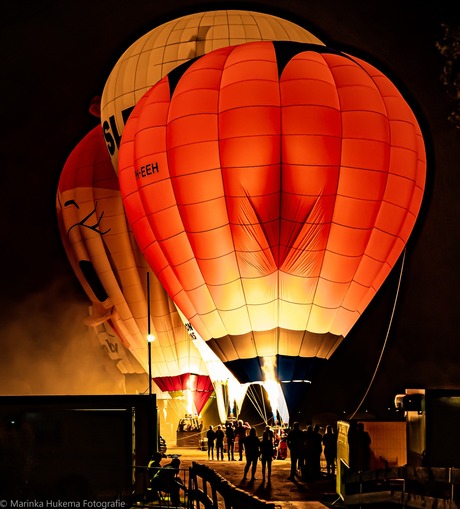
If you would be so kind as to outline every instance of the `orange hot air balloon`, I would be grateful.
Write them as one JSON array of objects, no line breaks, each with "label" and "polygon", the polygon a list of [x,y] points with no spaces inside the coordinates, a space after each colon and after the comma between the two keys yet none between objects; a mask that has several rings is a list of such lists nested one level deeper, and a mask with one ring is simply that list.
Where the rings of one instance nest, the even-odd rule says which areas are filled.
[{"label": "orange hot air balloon", "polygon": [[[62,240],[69,259],[79,280],[92,303],[93,312],[88,321],[94,326],[106,323],[145,370],[149,373],[147,336],[148,328],[148,308],[146,286],[146,274],[149,269],[138,248],[127,225],[117,178],[108,155],[101,129],[98,125],[77,146],[67,160],[60,177],[57,196],[58,221]],[[173,303],[152,273],[150,278],[151,316],[151,331],[156,339],[151,345],[152,358],[151,367],[156,390],[170,393],[187,390],[191,391],[196,411],[200,412],[214,390],[204,360],[195,345]]]},{"label": "orange hot air balloon", "polygon": [[424,191],[426,168],[424,141],[414,113],[391,81],[378,69],[359,58],[318,45],[272,42],[256,42],[217,50],[180,67],[152,87],[135,108],[125,128],[119,155],[119,178],[126,214],[141,250],[165,288],[204,340],[241,382],[264,380],[264,368],[275,366],[276,379],[286,381],[308,378],[320,362],[329,358],[369,304],[403,251],[419,212]]}]

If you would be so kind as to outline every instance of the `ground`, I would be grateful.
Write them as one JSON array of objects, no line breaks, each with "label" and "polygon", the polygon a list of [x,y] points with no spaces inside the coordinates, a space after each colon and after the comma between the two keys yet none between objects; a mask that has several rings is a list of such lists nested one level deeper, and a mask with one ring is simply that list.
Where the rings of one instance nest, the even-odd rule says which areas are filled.
[{"label": "ground", "polygon": [[[179,455],[181,462],[181,468],[188,468],[194,462],[207,465],[235,486],[263,500],[280,502],[284,508],[291,506],[293,507],[306,506],[310,509],[323,508],[335,501],[339,497],[336,493],[335,478],[327,478],[325,474],[316,482],[305,482],[300,479],[293,482],[288,480],[290,469],[290,459],[280,460],[274,460],[272,464],[272,473],[270,486],[262,482],[261,463],[258,464],[256,475],[257,480],[253,483],[243,480],[243,473],[245,460],[228,461],[227,456],[224,456],[224,461],[208,460],[206,451],[188,448],[174,448],[168,447],[168,455]],[[169,459],[165,459],[162,463],[166,463]],[[234,457],[239,458],[238,454]]]}]

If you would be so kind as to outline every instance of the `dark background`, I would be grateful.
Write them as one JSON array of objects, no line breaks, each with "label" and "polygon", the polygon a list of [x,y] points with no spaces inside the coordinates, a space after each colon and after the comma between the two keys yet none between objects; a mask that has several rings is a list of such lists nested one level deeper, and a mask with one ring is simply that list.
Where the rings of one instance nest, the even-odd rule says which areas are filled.
[{"label": "dark background", "polygon": [[221,1],[211,2],[139,0],[31,0],[2,2],[1,29],[1,119],[3,128],[0,143],[1,164],[0,177],[1,258],[0,323],[0,394],[19,394],[120,392],[122,385],[98,346],[87,342],[82,324],[89,303],[68,262],[59,237],[55,208],[55,195],[61,170],[72,149],[99,121],[88,112],[91,99],[102,92],[106,78],[122,53],[138,38],[159,24],[192,12],[221,9],[243,9],[271,13],[300,24],[330,46],[366,59],[392,79],[415,111],[424,134],[428,159],[427,182],[421,213],[407,249],[404,265],[400,261],[376,297],[315,381],[303,403],[303,414],[330,412],[350,416],[357,410],[381,417],[392,414],[394,396],[409,387],[460,388],[458,305],[459,272],[458,261],[459,243],[460,131],[448,118],[453,106],[452,96],[441,80],[446,60],[435,45],[444,37],[443,24],[459,28],[460,8],[458,2],[449,2],[310,0]]}]

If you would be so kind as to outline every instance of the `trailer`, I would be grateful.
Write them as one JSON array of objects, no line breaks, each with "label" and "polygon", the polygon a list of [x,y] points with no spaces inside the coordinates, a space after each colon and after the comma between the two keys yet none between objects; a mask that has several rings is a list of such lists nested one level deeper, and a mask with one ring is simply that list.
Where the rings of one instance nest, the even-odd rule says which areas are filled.
[{"label": "trailer", "polygon": [[408,464],[413,466],[436,467],[447,467],[460,468],[460,436],[457,431],[460,425],[460,389],[456,388],[434,389],[428,388],[424,389],[406,389],[404,394],[395,395],[395,407],[404,413],[406,423]]},{"label": "trailer", "polygon": [[187,414],[182,418],[180,419],[178,425],[176,433],[176,446],[179,447],[193,448],[200,449],[202,446],[202,431],[203,423],[199,420],[197,416],[192,416],[191,414]]}]

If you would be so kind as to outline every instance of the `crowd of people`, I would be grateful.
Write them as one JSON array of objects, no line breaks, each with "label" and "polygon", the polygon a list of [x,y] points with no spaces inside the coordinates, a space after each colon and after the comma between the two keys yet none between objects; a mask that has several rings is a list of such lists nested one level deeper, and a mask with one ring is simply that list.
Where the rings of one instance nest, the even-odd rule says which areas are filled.
[{"label": "crowd of people", "polygon": [[[224,449],[229,461],[235,461],[235,442],[238,447],[236,448],[240,461],[243,461],[243,454],[246,461],[243,472],[243,479],[255,480],[259,459],[262,467],[262,480],[270,482],[272,467],[272,460],[280,455],[280,441],[290,450],[291,468],[289,480],[294,480],[299,477],[305,480],[315,480],[321,476],[321,457],[323,453],[326,461],[326,475],[332,478],[335,474],[337,451],[337,434],[332,425],[327,425],[324,434],[320,434],[320,427],[311,425],[301,430],[300,425],[297,421],[287,434],[285,430],[279,430],[275,431],[267,425],[261,437],[258,438],[256,428],[240,420],[233,423],[229,422],[224,425],[210,426],[206,433],[208,460],[224,460]],[[284,454],[283,459],[287,456],[287,450]]]},{"label": "crowd of people", "polygon": [[320,434],[320,429],[318,425],[308,425],[307,428],[302,430],[299,423],[295,422],[292,427],[287,436],[287,444],[290,452],[291,464],[290,475],[288,479],[293,481],[298,477],[307,480],[314,480],[319,478],[321,474],[321,456],[324,447],[324,454],[326,461],[327,476],[333,476],[335,472],[335,464],[337,452],[337,436],[332,426],[328,425],[324,435]]},{"label": "crowd of people", "polygon": [[243,461],[243,455],[245,438],[248,434],[251,427],[249,423],[239,420],[232,422],[228,422],[224,425],[219,425],[215,427],[211,425],[206,433],[208,457],[209,460],[214,460],[214,455],[216,460],[224,460],[224,448],[227,452],[228,461],[235,461],[235,444],[238,444],[239,460]]},{"label": "crowd of people", "polygon": [[[209,427],[206,433],[208,460],[223,460],[226,453],[228,461],[235,461],[235,442],[238,446],[236,450],[241,462],[245,458],[243,473],[243,480],[255,481],[259,459],[261,463],[262,481],[270,485],[272,472],[272,462],[279,454],[280,442],[285,442],[291,460],[289,480],[294,481],[298,478],[307,481],[315,481],[321,477],[321,456],[324,455],[326,476],[331,478],[335,476],[337,452],[337,433],[333,426],[327,424],[324,434],[321,434],[319,425],[308,425],[305,429],[301,429],[299,422],[295,422],[288,432],[277,428],[275,432],[270,426],[266,426],[261,437],[257,436],[257,429],[241,420]],[[180,490],[186,490],[178,475],[180,460],[175,458],[165,466],[161,465],[162,454],[156,452],[148,467],[151,493],[156,493],[160,488],[171,493],[171,501],[178,502]],[[351,422],[348,434],[349,452],[349,466],[352,471],[369,470],[371,440],[362,423]]]},{"label": "crowd of people", "polygon": [[243,479],[247,480],[250,473],[250,480],[254,482],[259,460],[261,461],[262,469],[262,479],[268,483],[270,482],[272,461],[276,455],[276,447],[279,439],[268,425],[266,427],[261,438],[259,438],[255,427],[251,427],[249,423],[240,420],[233,422],[227,422],[226,425],[210,426],[206,433],[208,460],[224,460],[224,449],[226,449],[228,461],[236,461],[235,454],[236,449],[240,461],[246,460],[243,473]]},{"label": "crowd of people", "polygon": [[[319,426],[308,425],[305,429],[301,429],[299,423],[295,422],[287,437],[287,444],[290,452],[291,466],[289,480],[293,481],[298,477],[307,480],[315,480],[321,476],[321,455],[324,454],[326,465],[326,475],[332,478],[335,474],[337,451],[337,435],[335,429],[330,425],[326,425],[325,434],[321,435]],[[370,448],[371,440],[369,433],[365,431],[363,423],[351,421],[348,432],[349,464],[349,470],[356,472],[369,470],[371,454]]]}]

